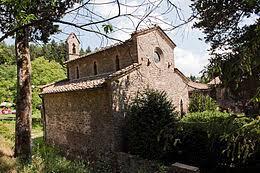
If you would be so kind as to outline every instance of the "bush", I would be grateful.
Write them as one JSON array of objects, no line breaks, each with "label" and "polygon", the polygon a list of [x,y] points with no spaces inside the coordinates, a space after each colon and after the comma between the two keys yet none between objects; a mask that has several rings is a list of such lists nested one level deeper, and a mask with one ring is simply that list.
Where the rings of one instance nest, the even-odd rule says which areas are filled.
[{"label": "bush", "polygon": [[182,119],[180,125],[178,133],[181,143],[178,144],[177,149],[181,152],[180,157],[183,161],[202,166],[212,166],[239,167],[252,165],[259,161],[260,147],[260,121],[258,120],[251,119],[247,117],[234,115],[230,115],[226,113],[216,112],[199,112],[197,113],[191,113]]},{"label": "bush", "polygon": [[218,107],[218,106],[215,100],[210,97],[211,96],[200,94],[202,93],[194,93],[191,98],[190,100],[189,107],[189,112],[195,112],[212,111],[216,111]]},{"label": "bush", "polygon": [[128,147],[131,154],[139,155],[144,158],[153,159],[159,159],[163,157],[167,152],[169,140],[171,140],[174,129],[176,118],[178,114],[173,110],[175,110],[172,104],[168,99],[166,93],[155,90],[147,90],[138,94],[130,106],[128,112],[127,132],[128,140]]}]

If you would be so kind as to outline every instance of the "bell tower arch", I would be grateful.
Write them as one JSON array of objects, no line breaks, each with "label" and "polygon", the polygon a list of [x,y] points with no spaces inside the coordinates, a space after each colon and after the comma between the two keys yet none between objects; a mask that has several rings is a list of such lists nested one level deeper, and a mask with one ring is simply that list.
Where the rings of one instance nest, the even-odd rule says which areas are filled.
[{"label": "bell tower arch", "polygon": [[66,41],[67,49],[67,60],[72,60],[78,58],[79,58],[80,54],[80,42],[75,34],[76,33],[71,33],[68,37]]}]

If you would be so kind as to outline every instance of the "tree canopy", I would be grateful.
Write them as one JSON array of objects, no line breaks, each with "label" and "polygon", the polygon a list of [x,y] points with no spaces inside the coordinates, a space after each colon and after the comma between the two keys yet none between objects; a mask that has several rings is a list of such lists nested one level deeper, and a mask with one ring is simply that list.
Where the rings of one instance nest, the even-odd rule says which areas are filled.
[{"label": "tree canopy", "polygon": [[[64,70],[63,63],[66,57],[65,43],[62,42],[58,43],[53,40],[52,39],[51,43],[41,45],[33,44],[30,45],[30,57],[32,61],[32,71],[33,99],[32,97],[33,111],[35,114],[36,110],[36,106],[40,104],[40,99],[38,95],[40,91],[39,90],[39,86],[59,80],[60,80],[66,77],[65,68]],[[16,63],[15,54],[15,49],[14,45],[8,45],[4,43],[0,43],[0,101],[4,101],[7,100],[11,102],[16,102],[16,92],[17,84],[16,86],[17,79],[16,75],[17,75],[15,63]],[[86,53],[87,51],[82,50],[82,53]]]},{"label": "tree canopy", "polygon": [[64,16],[65,11],[73,6],[75,2],[78,2],[78,0],[51,0],[47,1],[39,0],[33,0],[35,1],[27,0],[20,1],[14,0],[5,0],[0,2],[0,12],[1,10],[0,19],[1,23],[0,27],[0,31],[6,35],[6,37],[17,34],[17,32],[26,27],[30,29],[30,40],[34,41],[39,40],[47,42],[50,35],[58,31],[58,25],[53,22],[58,19]]},{"label": "tree canopy", "polygon": [[225,87],[228,87],[236,100],[242,101],[246,105],[253,101],[252,98],[254,98],[254,101],[259,101],[260,71],[260,0],[233,0],[229,1],[225,0],[211,0],[207,1],[201,0],[193,0],[192,8],[194,13],[193,15],[198,19],[193,26],[200,29],[205,33],[205,41],[211,44],[211,54],[212,56],[209,64],[204,72],[204,75],[211,79],[217,76],[219,76]]},{"label": "tree canopy", "polygon": [[33,112],[35,112],[37,107],[37,106],[41,104],[41,100],[39,96],[40,91],[40,87],[49,83],[50,83],[61,80],[66,78],[66,75],[65,70],[61,65],[54,61],[49,61],[44,58],[44,57],[40,57],[32,61],[32,91],[33,89],[32,96]]}]

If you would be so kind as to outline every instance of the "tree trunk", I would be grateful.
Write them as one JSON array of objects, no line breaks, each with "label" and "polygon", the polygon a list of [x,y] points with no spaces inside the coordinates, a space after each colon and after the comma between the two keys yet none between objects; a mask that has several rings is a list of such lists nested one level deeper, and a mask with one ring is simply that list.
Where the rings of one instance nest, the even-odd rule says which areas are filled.
[{"label": "tree trunk", "polygon": [[31,99],[32,101],[31,80],[31,67],[29,47],[29,29],[27,28],[16,34],[16,44],[15,42],[16,49],[17,71],[17,89],[16,112],[16,121],[15,144],[15,157],[17,157],[23,161],[28,162],[26,161],[31,161],[32,150],[31,143],[31,137],[32,119],[31,121],[32,108]]}]

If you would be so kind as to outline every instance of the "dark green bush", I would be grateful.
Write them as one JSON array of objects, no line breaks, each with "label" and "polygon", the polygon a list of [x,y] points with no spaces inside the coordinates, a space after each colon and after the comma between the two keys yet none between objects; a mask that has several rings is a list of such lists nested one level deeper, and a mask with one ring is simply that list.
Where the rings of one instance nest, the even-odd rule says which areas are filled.
[{"label": "dark green bush", "polygon": [[181,120],[178,135],[181,141],[176,148],[180,151],[180,158],[183,160],[192,164],[203,166],[210,166],[239,167],[253,165],[258,161],[259,163],[260,145],[260,121],[258,120],[251,119],[247,117],[234,115],[230,115],[226,113],[216,112],[198,112],[189,114]]},{"label": "dark green bush", "polygon": [[210,97],[211,96],[200,94],[202,93],[193,93],[190,100],[189,107],[189,112],[196,112],[211,111],[215,111],[217,110],[218,106],[215,100]]},{"label": "dark green bush", "polygon": [[128,112],[127,132],[128,140],[128,148],[130,153],[133,154],[138,155],[144,158],[153,159],[159,159],[163,157],[168,151],[168,145],[173,137],[172,136],[174,130],[177,114],[178,113],[174,111],[175,109],[172,104],[168,99],[166,93],[160,91],[148,89],[143,92],[138,94],[130,106]]}]

